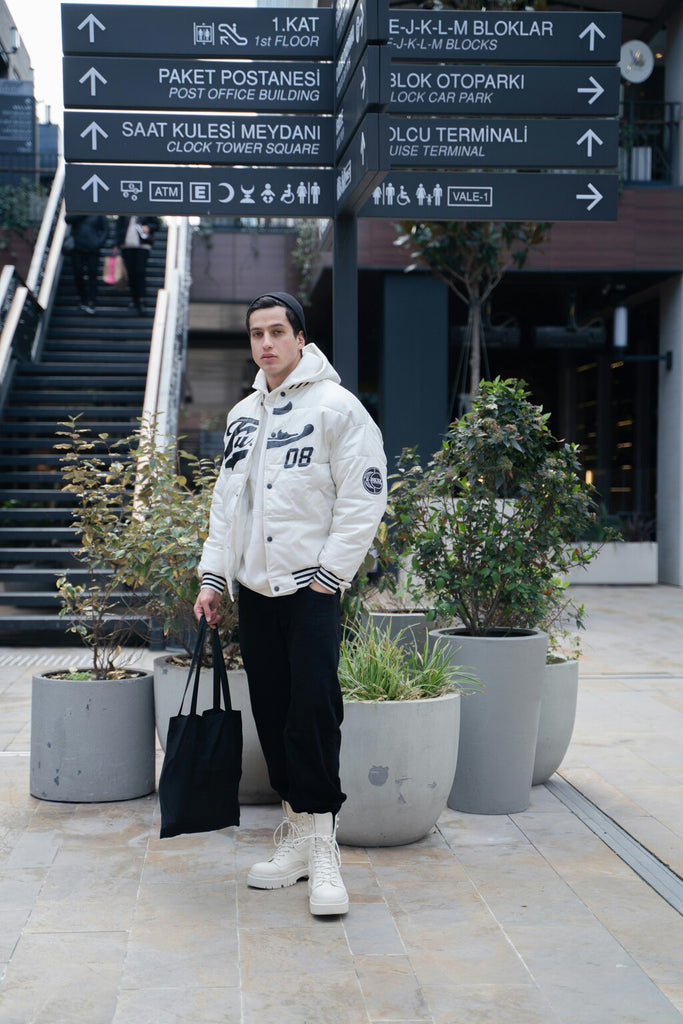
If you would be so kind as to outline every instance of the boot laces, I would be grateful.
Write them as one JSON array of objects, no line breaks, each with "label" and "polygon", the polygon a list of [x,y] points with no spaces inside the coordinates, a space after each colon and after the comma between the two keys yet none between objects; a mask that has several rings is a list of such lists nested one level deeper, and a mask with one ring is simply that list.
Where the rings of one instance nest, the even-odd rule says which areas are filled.
[{"label": "boot laces", "polygon": [[287,817],[285,817],[277,827],[274,833],[274,842],[276,849],[275,854],[273,859],[297,850],[304,845],[307,839],[298,824]]},{"label": "boot laces", "polygon": [[337,885],[341,884],[340,868],[341,864],[341,856],[338,844],[334,836],[328,836],[314,835],[312,849],[312,865],[314,876],[314,884],[328,883]]}]

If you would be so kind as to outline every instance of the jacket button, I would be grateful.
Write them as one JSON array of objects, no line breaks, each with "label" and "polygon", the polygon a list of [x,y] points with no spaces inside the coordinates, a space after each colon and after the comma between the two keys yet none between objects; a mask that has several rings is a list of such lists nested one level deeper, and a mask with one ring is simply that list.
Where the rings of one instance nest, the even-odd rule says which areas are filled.
[{"label": "jacket button", "polygon": [[281,393],[280,391],[280,396],[283,397],[285,397],[286,394],[283,390]]},{"label": "jacket button", "polygon": [[272,486],[274,486],[270,483],[267,484],[267,489],[272,489]]},{"label": "jacket button", "polygon": [[274,586],[274,592],[279,592],[279,586]]},{"label": "jacket button", "polygon": [[272,541],[272,537],[270,536],[267,537],[267,542],[271,542]]}]

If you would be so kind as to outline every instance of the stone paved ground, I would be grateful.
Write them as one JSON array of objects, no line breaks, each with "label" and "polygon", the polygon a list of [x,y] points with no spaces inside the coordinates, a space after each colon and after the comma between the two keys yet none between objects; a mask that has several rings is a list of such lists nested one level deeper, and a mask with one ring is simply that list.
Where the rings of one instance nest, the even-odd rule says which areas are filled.
[{"label": "stone paved ground", "polygon": [[[344,873],[352,904],[346,918],[314,919],[308,914],[306,884],[272,892],[249,890],[244,881],[251,861],[264,857],[280,815],[278,806],[244,807],[240,829],[161,841],[156,796],[114,805],[67,805],[34,800],[28,790],[31,673],[36,666],[66,655],[61,650],[0,648],[0,1024],[370,1024],[672,1024],[683,1021],[683,920],[546,787],[535,787],[530,808],[519,815],[486,817],[444,811],[436,829],[420,843],[400,848],[343,850]],[[588,609],[576,728],[561,774],[679,874],[683,863],[683,644],[683,590],[669,587],[574,588]]]}]

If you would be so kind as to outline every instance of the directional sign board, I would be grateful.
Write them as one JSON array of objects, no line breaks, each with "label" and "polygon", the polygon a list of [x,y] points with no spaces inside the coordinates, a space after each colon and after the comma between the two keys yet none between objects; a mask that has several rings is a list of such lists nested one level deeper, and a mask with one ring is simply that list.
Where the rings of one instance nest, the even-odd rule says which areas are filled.
[{"label": "directional sign board", "polygon": [[615,63],[619,60],[621,41],[621,13],[576,13],[453,11],[391,10],[389,17],[388,42],[393,59],[453,61],[515,61]]},{"label": "directional sign board", "polygon": [[168,215],[212,215],[254,217],[268,216],[303,217],[331,217],[334,212],[334,170],[322,168],[217,168],[211,167],[67,164],[65,172],[65,202],[69,213],[149,214]]},{"label": "directional sign board", "polygon": [[617,215],[618,176],[610,174],[499,173],[392,171],[384,178],[360,212],[361,217],[387,217],[396,219],[467,220],[487,220],[592,221],[615,220]]},{"label": "directional sign board", "polygon": [[388,117],[389,155],[392,168],[415,167],[539,167],[614,167],[618,158],[618,124],[616,120],[602,119],[512,119],[396,117]]},{"label": "directional sign board", "polygon": [[386,41],[388,33],[387,21],[388,7],[386,2],[381,3],[377,0],[356,0],[347,31],[341,43],[335,64],[335,95],[337,99],[341,97],[353,73],[369,43],[382,43]]},{"label": "directional sign board", "polygon": [[383,109],[389,101],[390,77],[390,58],[386,47],[371,45],[366,50],[337,108],[335,142],[337,157],[341,154],[350,140],[365,114],[373,107]]},{"label": "directional sign board", "polygon": [[133,163],[183,163],[278,165],[305,165],[332,166],[334,162],[334,120],[332,116],[241,115],[217,114],[213,115],[91,112],[67,111],[65,115],[65,156],[68,161],[87,161]]},{"label": "directional sign board", "polygon": [[356,212],[363,204],[374,188],[383,178],[389,168],[386,122],[386,115],[368,114],[364,118],[336,168],[336,212]]},{"label": "directional sign board", "polygon": [[620,75],[619,68],[481,65],[464,67],[455,65],[396,64],[392,62],[389,113],[471,114],[488,113],[495,114],[614,115],[618,112]]},{"label": "directional sign board", "polygon": [[167,60],[65,57],[64,62],[64,103],[67,108],[85,108],[179,110],[236,110],[291,112],[311,110],[320,113],[332,113],[332,64],[310,62],[244,61],[196,61],[171,58]]},{"label": "directional sign board", "polygon": [[261,10],[250,8],[214,7],[170,7],[68,3],[62,5],[63,50],[65,54],[158,55],[186,56],[199,58],[222,57],[256,58],[260,57],[333,59],[334,12],[329,9],[294,8]]}]

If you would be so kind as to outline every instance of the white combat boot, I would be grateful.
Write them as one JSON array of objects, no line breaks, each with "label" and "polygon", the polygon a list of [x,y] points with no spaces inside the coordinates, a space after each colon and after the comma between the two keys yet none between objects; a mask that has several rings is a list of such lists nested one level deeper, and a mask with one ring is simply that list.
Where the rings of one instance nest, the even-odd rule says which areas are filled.
[{"label": "white combat boot", "polygon": [[316,813],[311,815],[313,822],[313,833],[310,845],[308,874],[309,878],[310,912],[316,916],[345,914],[349,907],[348,895],[340,873],[341,857],[336,838],[337,818],[331,813]]},{"label": "white combat boot", "polygon": [[294,812],[288,802],[284,801],[283,806],[285,817],[273,834],[276,850],[271,860],[254,864],[248,875],[248,885],[259,889],[272,889],[290,886],[307,877],[309,872],[309,850],[313,826],[312,815],[304,812],[300,813]]}]

